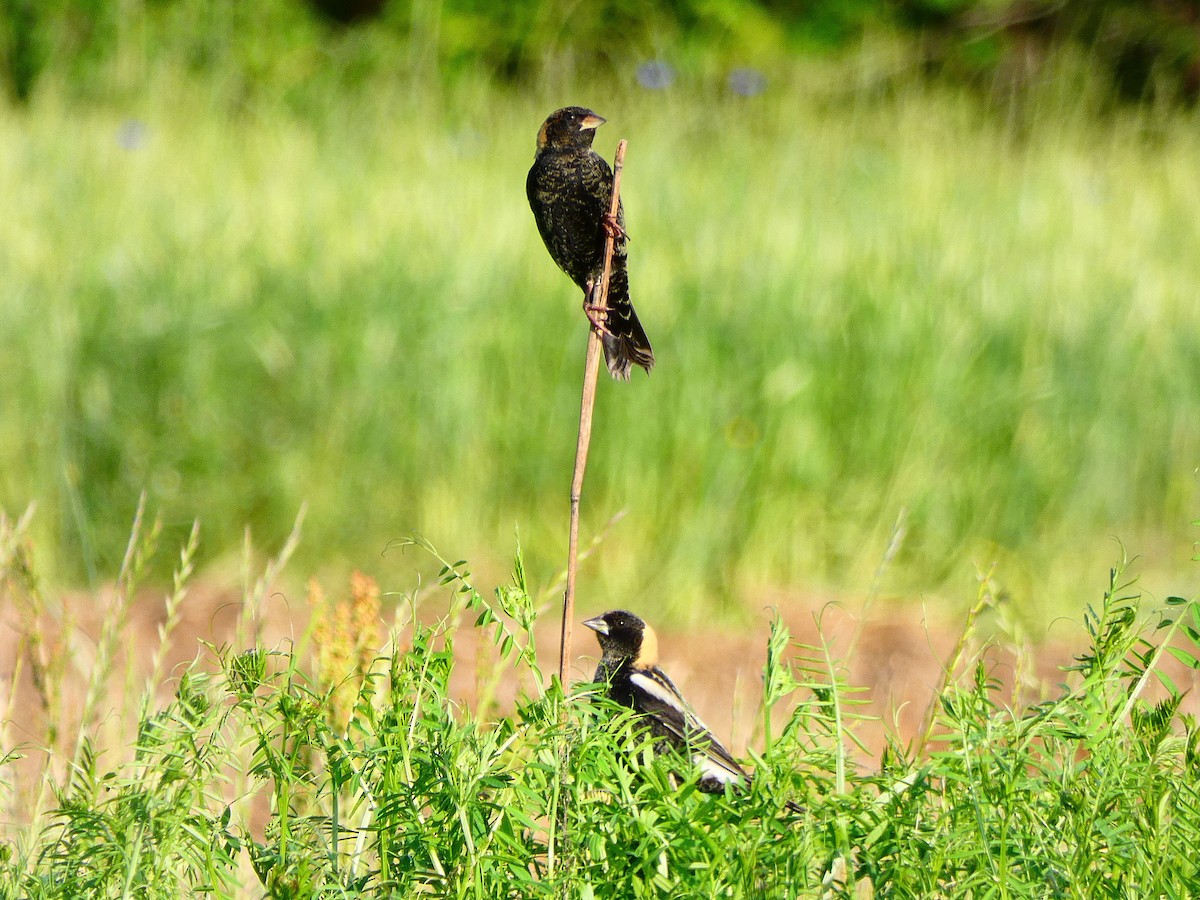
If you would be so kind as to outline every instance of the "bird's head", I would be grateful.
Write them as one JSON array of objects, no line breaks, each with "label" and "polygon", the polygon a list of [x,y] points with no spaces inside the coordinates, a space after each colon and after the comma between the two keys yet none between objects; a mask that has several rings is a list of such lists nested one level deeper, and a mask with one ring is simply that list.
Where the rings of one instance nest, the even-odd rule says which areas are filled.
[{"label": "bird's head", "polygon": [[612,610],[582,623],[595,631],[605,659],[616,660],[631,659],[637,666],[653,666],[657,664],[658,650],[657,637],[653,629],[637,616],[625,610]]},{"label": "bird's head", "polygon": [[570,149],[587,148],[591,146],[595,135],[595,130],[607,120],[587,108],[574,106],[560,109],[554,112],[546,119],[538,133],[537,148],[539,152],[547,148],[560,149]]}]

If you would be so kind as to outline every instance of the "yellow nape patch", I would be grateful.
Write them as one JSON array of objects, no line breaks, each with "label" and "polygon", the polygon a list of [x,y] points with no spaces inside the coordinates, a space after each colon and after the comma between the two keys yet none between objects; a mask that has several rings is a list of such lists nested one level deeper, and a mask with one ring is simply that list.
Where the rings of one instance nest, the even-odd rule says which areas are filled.
[{"label": "yellow nape patch", "polygon": [[640,667],[651,667],[657,665],[659,652],[657,635],[650,626],[645,625],[643,632],[641,645],[635,662]]},{"label": "yellow nape patch", "polygon": [[538,149],[544,148],[548,142],[548,131],[549,121],[543,122],[543,124],[539,130],[537,138],[537,145]]}]

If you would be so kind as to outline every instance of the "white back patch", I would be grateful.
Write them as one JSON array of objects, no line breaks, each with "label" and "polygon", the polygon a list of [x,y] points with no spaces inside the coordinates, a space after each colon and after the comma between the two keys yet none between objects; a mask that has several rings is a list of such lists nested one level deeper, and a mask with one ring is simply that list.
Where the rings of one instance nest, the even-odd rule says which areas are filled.
[{"label": "white back patch", "polygon": [[692,761],[701,771],[704,777],[713,778],[724,784],[740,784],[743,779],[741,775],[732,771],[709,756],[704,754],[695,754]]},{"label": "white back patch", "polygon": [[677,710],[686,719],[690,717],[688,711],[681,701],[678,695],[652,677],[639,672],[633,672],[630,677],[631,683],[646,693],[667,705]]}]

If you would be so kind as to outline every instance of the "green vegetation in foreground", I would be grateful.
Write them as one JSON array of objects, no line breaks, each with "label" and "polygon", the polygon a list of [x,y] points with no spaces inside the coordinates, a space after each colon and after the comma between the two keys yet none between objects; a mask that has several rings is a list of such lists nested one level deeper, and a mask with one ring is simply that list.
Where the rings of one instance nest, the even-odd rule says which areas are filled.
[{"label": "green vegetation in foreground", "polygon": [[208,524],[205,562],[236,557],[246,522],[260,540],[281,540],[302,503],[312,511],[301,568],[340,567],[413,531],[462,549],[493,575],[517,525],[539,588],[561,569],[585,330],[577,294],[542,249],[522,192],[537,127],[548,110],[568,100],[592,105],[611,119],[598,138],[606,155],[622,135],[630,140],[626,185],[634,297],[661,361],[651,378],[601,386],[584,506],[584,543],[627,510],[582,578],[585,603],[614,597],[685,620],[770,587],[865,589],[903,511],[906,530],[884,591],[928,591],[973,571],[966,558],[997,559],[1014,595],[1083,604],[1077,588],[1112,551],[1111,536],[1151,549],[1151,572],[1188,557],[1200,430],[1200,255],[1194,223],[1200,196],[1196,116],[1133,112],[1096,120],[1062,77],[1012,120],[991,115],[976,99],[911,84],[880,96],[854,87],[845,65],[770,71],[767,93],[748,99],[684,79],[671,92],[638,91],[629,77],[515,96],[466,77],[443,89],[379,79],[355,89],[313,81],[297,101],[179,77],[163,68],[125,105],[74,105],[48,84],[25,111],[0,113],[0,405],[0,503],[14,511],[39,498],[36,536],[52,577],[69,581],[110,571],[136,496],[145,488],[179,540],[195,512]]},{"label": "green vegetation in foreground", "polygon": [[[855,767],[856,695],[827,646],[796,646],[777,619],[768,640],[761,738],[753,787],[743,796],[711,797],[672,783],[666,758],[653,758],[629,720],[582,685],[545,689],[533,647],[533,611],[519,554],[513,580],[489,597],[476,590],[462,562],[444,566],[441,583],[451,596],[444,616],[430,627],[412,623],[416,594],[400,604],[393,630],[379,635],[379,590],[360,580],[350,600],[319,616],[310,647],[216,651],[181,674],[171,703],[155,706],[161,647],[144,694],[120,664],[123,620],[140,566],[152,550],[153,531],[134,537],[82,710],[63,709],[54,677],[39,685],[51,725],[82,716],[83,728],[51,733],[44,762],[29,778],[17,779],[18,756],[41,748],[13,746],[0,728],[0,898],[416,896],[477,897],[834,897],[836,872],[848,882],[871,880],[879,897],[1191,897],[1200,876],[1191,848],[1200,840],[1200,730],[1179,708],[1184,694],[1159,670],[1167,653],[1195,667],[1200,623],[1197,604],[1175,597],[1146,619],[1116,570],[1102,601],[1084,617],[1090,643],[1052,696],[1035,705],[1005,703],[984,663],[966,652],[972,619],[932,705],[936,714],[914,747],[891,746],[877,773]],[[493,670],[475,673],[480,680],[517,679],[534,686],[512,714],[490,721],[448,698],[452,647],[466,616],[498,650]],[[19,531],[7,524],[0,536],[0,586],[19,608],[44,609]],[[192,535],[166,604],[164,647],[180,607],[196,546]],[[245,636],[279,573],[281,556],[245,596]],[[111,712],[98,700],[116,685],[126,708]],[[991,585],[983,584],[973,616],[991,603]],[[800,817],[781,811],[784,797],[807,807]]]}]

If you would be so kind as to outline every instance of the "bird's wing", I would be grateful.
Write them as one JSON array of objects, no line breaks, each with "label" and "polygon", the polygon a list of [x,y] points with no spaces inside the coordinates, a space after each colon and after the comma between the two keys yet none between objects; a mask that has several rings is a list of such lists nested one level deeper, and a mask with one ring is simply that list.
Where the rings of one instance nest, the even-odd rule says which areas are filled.
[{"label": "bird's wing", "polygon": [[550,222],[549,212],[543,199],[540,184],[543,176],[541,172],[541,160],[537,160],[529,171],[526,183],[526,191],[529,204],[534,216],[536,225],[544,243],[549,247],[553,239],[553,234]]},{"label": "bird's wing", "polygon": [[635,671],[630,675],[630,682],[635,692],[634,706],[644,713],[652,716],[687,749],[694,763],[701,768],[704,776],[723,782],[739,782],[749,778],[747,773],[688,706],[674,685],[662,670],[656,666]]},{"label": "bird's wing", "polygon": [[[611,205],[612,189],[614,174],[606,160],[595,151],[591,151],[586,163],[581,168],[581,176],[589,194],[597,200],[600,216],[607,215]],[[624,230],[623,202],[618,202],[617,222]],[[620,237],[617,242],[618,248],[624,248],[626,238]]]}]

